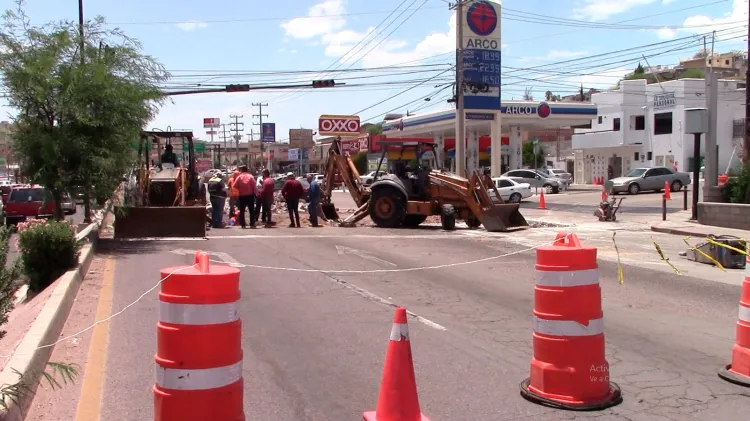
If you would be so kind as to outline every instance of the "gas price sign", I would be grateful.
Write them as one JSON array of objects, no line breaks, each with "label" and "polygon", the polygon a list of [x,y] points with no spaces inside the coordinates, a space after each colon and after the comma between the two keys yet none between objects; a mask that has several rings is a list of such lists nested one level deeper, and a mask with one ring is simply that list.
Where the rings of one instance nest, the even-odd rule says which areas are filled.
[{"label": "gas price sign", "polygon": [[464,50],[464,77],[467,82],[472,83],[481,83],[493,87],[499,87],[501,83],[501,56],[500,51],[488,50]]}]

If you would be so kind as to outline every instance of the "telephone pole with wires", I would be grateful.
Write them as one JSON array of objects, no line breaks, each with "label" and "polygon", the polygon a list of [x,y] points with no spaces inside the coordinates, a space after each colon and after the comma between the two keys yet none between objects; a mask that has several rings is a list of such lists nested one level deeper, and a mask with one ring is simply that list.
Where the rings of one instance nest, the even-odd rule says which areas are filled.
[{"label": "telephone pole with wires", "polygon": [[243,118],[243,115],[238,115],[234,114],[229,117],[235,121],[230,122],[231,131],[234,132],[233,138],[235,141],[236,157],[237,165],[241,164],[240,163],[240,155],[239,144],[242,137],[241,133],[244,132],[244,123],[239,120],[239,119]]},{"label": "telephone pole with wires", "polygon": [[[224,159],[226,162],[228,153],[227,145],[227,141],[229,138],[229,132],[226,128],[227,124],[221,124],[222,129],[220,138],[223,140],[223,148],[225,152],[225,156]],[[224,165],[224,162],[220,162],[221,167],[225,166]]]},{"label": "telephone pole with wires", "polygon": [[[747,70],[746,74],[746,87],[745,120],[744,152],[743,150],[742,160],[746,165],[750,165],[750,87],[747,86],[747,83],[750,82],[750,67],[746,64]],[[747,58],[750,59],[750,26],[748,28],[747,43],[748,49]],[[748,24],[750,25],[750,1],[748,4]]]},{"label": "telephone pole with wires", "polygon": [[[253,107],[257,106],[259,110],[257,114],[252,115],[252,117],[257,117],[260,122],[252,124],[260,127],[260,136],[259,136],[261,143],[261,163],[264,150],[266,149],[263,140],[263,130],[262,126],[263,122],[263,118],[268,116],[267,114],[263,114],[263,107],[267,107],[269,105],[266,103],[252,103]],[[268,150],[268,154],[267,169],[271,172],[271,149],[269,145]]]},{"label": "telephone pole with wires", "polygon": [[459,0],[456,4],[452,6],[456,11],[456,81],[455,85],[456,97],[456,124],[455,128],[456,132],[455,139],[455,173],[460,177],[465,176],[466,170],[466,140],[464,104],[463,55],[463,34],[464,6],[465,0]]}]

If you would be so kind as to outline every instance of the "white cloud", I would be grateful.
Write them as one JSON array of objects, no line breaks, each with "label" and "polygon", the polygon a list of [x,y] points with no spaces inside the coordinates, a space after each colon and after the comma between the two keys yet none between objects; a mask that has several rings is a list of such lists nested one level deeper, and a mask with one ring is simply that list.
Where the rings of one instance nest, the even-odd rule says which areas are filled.
[{"label": "white cloud", "polygon": [[573,10],[575,19],[583,19],[591,21],[600,21],[605,20],[612,16],[623,13],[640,6],[649,5],[657,0],[585,0],[585,5]]},{"label": "white cloud", "polygon": [[308,39],[323,35],[332,33],[343,28],[346,24],[345,20],[341,15],[345,14],[344,0],[328,0],[324,2],[313,6],[308,10],[308,17],[302,18],[296,18],[281,24],[287,36],[297,39]]},{"label": "white cloud", "polygon": [[616,85],[619,80],[627,74],[631,72],[634,69],[622,68],[609,70],[589,75],[577,76],[568,79],[566,83],[575,86],[579,86],[583,85],[584,89],[586,90],[590,88],[601,89],[609,89]]},{"label": "white cloud", "polygon": [[676,36],[677,32],[677,31],[671,28],[667,27],[660,29],[656,31],[657,37],[658,35],[659,39],[666,40],[672,39]]},{"label": "white cloud", "polygon": [[209,25],[203,22],[196,21],[194,22],[184,22],[176,24],[175,26],[180,29],[184,31],[191,31],[205,28]]},{"label": "white cloud", "polygon": [[739,27],[747,23],[748,0],[733,0],[732,6],[732,10],[722,17],[714,18],[703,15],[698,15],[689,17],[684,21],[682,27],[677,31],[692,33],[706,33],[714,30],[718,31],[716,37],[723,38],[735,37],[746,33],[746,29]]}]

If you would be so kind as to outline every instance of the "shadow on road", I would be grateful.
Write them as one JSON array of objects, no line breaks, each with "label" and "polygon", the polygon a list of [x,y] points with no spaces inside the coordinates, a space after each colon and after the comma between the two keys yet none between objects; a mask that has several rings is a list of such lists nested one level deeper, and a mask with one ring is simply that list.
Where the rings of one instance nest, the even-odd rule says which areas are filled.
[{"label": "shadow on road", "polygon": [[114,256],[123,255],[136,255],[156,253],[170,250],[169,245],[152,241],[145,240],[141,241],[124,241],[109,239],[100,239],[97,245],[97,253]]}]

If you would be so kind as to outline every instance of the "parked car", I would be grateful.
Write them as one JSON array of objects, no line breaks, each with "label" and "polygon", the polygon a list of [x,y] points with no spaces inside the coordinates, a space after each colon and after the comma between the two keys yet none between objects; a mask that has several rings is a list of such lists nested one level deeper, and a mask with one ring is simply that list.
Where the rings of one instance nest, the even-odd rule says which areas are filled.
[{"label": "parked car", "polygon": [[672,192],[676,192],[680,190],[685,186],[691,184],[690,174],[682,172],[677,172],[667,167],[654,167],[652,168],[639,168],[633,169],[626,177],[619,177],[609,180],[605,184],[605,190],[610,194],[626,193],[633,194],[637,194],[642,191],[654,191],[658,192],[664,190],[665,182],[669,185]]},{"label": "parked car", "polygon": [[560,169],[552,168],[547,170],[548,173],[552,176],[561,179],[566,188],[569,187],[572,182],[572,174],[569,173],[564,170]]},{"label": "parked car", "polygon": [[[13,225],[31,218],[43,218],[52,216],[54,214],[55,206],[51,193],[46,189],[40,186],[24,186],[13,188],[10,192],[5,210],[6,212],[5,219],[6,225]],[[69,214],[75,213],[75,204],[68,194],[64,192],[62,205],[64,213]]]},{"label": "parked car", "polygon": [[[533,193],[531,187],[528,183],[519,183],[512,179],[507,177],[494,177],[492,180],[500,195],[503,201],[513,203],[519,203],[524,199],[533,196]],[[494,189],[490,189],[489,192],[490,197],[494,202],[495,194]]]},{"label": "parked car", "polygon": [[513,170],[501,175],[503,177],[507,177],[519,183],[528,183],[531,187],[544,188],[546,193],[557,194],[561,188],[561,181],[551,177],[539,171],[527,169],[522,169],[518,170]]},{"label": "parked car", "polygon": [[388,173],[385,171],[380,171],[379,174],[377,171],[373,171],[369,173],[360,177],[361,181],[363,185],[368,186],[373,183],[376,173],[378,173],[378,178]]},{"label": "parked car", "polygon": [[63,193],[62,201],[61,206],[65,215],[74,215],[77,211],[76,201],[72,199],[70,194],[66,193]]}]

